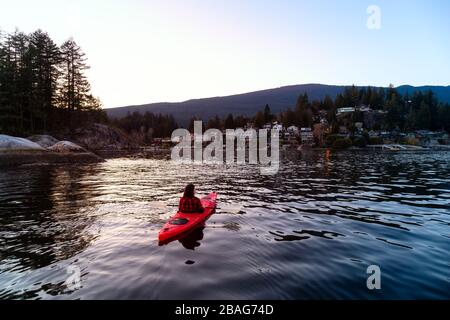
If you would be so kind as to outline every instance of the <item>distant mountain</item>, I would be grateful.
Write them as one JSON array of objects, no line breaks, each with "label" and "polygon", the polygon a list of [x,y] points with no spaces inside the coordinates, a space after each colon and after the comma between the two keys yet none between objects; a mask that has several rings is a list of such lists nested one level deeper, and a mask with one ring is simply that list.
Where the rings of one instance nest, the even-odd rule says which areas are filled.
[{"label": "distant mountain", "polygon": [[407,85],[397,87],[397,89],[403,96],[406,92],[410,95],[417,91],[428,91],[430,90],[434,92],[439,101],[446,103],[450,103],[450,86],[422,86],[416,87]]},{"label": "distant mountain", "polygon": [[[289,107],[294,107],[297,99],[300,94],[307,93],[310,100],[324,99],[327,94],[333,98],[342,93],[347,86],[339,86],[316,84],[305,84],[303,85],[295,85],[247,93],[228,96],[189,100],[184,102],[174,103],[154,103],[150,104],[129,106],[117,108],[105,109],[109,117],[116,118],[120,118],[136,111],[143,113],[149,111],[155,113],[168,114],[172,114],[178,123],[185,126],[193,116],[206,120],[217,115],[224,118],[227,114],[252,116],[258,111],[262,110],[266,104],[269,104],[273,113],[278,113],[285,110]],[[440,101],[450,102],[450,86],[428,86],[416,87],[404,85],[397,88],[401,94],[407,93],[412,94],[416,91],[421,91],[432,90],[437,96]]]}]

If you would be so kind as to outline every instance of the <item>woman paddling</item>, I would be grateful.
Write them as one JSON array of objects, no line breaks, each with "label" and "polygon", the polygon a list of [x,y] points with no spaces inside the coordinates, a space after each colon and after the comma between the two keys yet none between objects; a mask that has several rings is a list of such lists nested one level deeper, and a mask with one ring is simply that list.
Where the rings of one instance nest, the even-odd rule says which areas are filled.
[{"label": "woman paddling", "polygon": [[201,202],[199,198],[195,197],[195,186],[192,184],[188,184],[185,189],[184,194],[184,196],[180,199],[179,208],[179,212],[186,213],[203,213],[205,209],[203,207]]}]

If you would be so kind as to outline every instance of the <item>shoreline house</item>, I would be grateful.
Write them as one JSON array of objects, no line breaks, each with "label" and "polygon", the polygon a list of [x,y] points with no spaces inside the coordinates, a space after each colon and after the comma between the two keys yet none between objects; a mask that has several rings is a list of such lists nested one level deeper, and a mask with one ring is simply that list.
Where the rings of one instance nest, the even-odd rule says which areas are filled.
[{"label": "shoreline house", "polygon": [[300,134],[300,130],[297,126],[293,125],[289,127],[286,130],[286,132],[290,134],[295,136],[299,136]]},{"label": "shoreline house", "polygon": [[338,108],[337,111],[337,116],[347,113],[352,113],[356,111],[356,108],[354,107],[345,107],[343,108]]},{"label": "shoreline house", "polygon": [[300,129],[296,126],[293,125],[285,129],[284,134],[284,141],[289,144],[297,144],[299,143],[300,133]]},{"label": "shoreline house", "polygon": [[301,128],[300,130],[301,144],[303,145],[310,146],[314,145],[314,135],[312,130],[310,129],[312,128]]},{"label": "shoreline house", "polygon": [[274,122],[272,126],[272,130],[277,130],[281,133],[283,130],[283,125],[277,122]]}]

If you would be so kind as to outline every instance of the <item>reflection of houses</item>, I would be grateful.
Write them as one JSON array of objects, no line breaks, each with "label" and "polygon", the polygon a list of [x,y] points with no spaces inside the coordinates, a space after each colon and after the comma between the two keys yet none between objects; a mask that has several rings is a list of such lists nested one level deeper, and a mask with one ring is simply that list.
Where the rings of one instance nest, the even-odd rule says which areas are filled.
[{"label": "reflection of houses", "polygon": [[437,146],[443,144],[448,143],[449,135],[444,132],[435,132],[427,130],[420,130],[415,132],[415,138],[419,140],[419,144],[422,146],[428,147],[433,146]]},{"label": "reflection of houses", "polygon": [[313,145],[314,143],[314,135],[312,130],[310,129],[312,128],[301,128],[300,132],[301,140],[302,145]]}]

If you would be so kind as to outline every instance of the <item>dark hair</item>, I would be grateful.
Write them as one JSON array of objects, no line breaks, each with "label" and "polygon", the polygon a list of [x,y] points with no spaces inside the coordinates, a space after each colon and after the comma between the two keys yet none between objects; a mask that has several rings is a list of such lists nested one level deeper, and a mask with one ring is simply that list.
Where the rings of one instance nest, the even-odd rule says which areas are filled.
[{"label": "dark hair", "polygon": [[184,197],[190,198],[194,197],[194,192],[195,186],[192,184],[188,184],[185,189],[184,193]]}]

